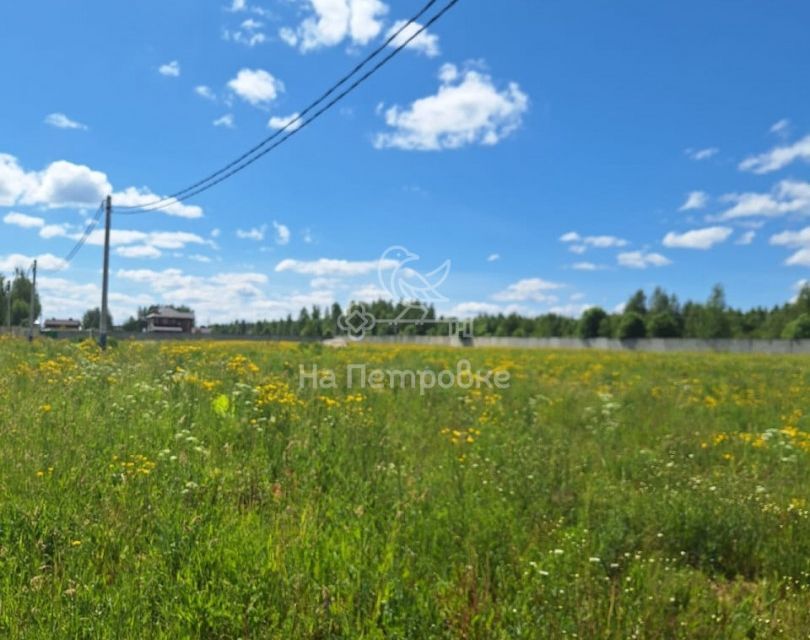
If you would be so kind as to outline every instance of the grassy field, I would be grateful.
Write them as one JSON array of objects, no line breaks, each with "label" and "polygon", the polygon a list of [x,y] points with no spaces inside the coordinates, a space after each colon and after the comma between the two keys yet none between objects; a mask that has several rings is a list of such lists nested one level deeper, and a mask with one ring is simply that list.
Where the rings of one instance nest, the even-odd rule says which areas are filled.
[{"label": "grassy field", "polygon": [[[0,638],[810,638],[810,359],[800,357],[549,352],[357,346],[341,349],[262,343],[118,344],[102,354],[90,343],[0,341]],[[347,364],[406,370],[455,370],[459,358],[469,358],[474,369],[510,372],[509,387],[347,388]],[[334,386],[300,388],[300,364]]]}]

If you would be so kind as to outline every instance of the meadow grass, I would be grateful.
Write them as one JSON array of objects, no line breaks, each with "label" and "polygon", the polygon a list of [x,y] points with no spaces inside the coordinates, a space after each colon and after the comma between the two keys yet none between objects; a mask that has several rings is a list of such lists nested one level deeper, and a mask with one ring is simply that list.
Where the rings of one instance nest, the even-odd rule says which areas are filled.
[{"label": "meadow grass", "polygon": [[[91,343],[0,341],[0,637],[19,638],[810,638],[810,359],[799,357],[480,350],[352,345],[344,349],[265,343],[118,343],[103,354]],[[509,371],[509,388],[347,389],[346,365],[419,370],[455,369],[461,357],[478,369]],[[300,388],[300,365],[338,380],[334,389]]]}]

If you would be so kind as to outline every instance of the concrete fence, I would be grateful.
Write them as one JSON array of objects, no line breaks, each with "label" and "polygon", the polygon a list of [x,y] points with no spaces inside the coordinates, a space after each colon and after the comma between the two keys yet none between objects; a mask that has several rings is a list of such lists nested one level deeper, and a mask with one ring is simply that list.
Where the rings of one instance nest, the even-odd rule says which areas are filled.
[{"label": "concrete fence", "polygon": [[719,339],[704,340],[700,339],[658,339],[654,338],[626,340],[598,338],[588,340],[573,338],[528,338],[506,337],[478,337],[463,341],[455,337],[439,336],[376,336],[365,338],[365,342],[380,344],[415,344],[443,346],[472,347],[490,347],[524,349],[561,349],[652,352],[707,352],[794,354],[810,354],[810,340],[791,341],[787,340]]},{"label": "concrete fence", "polygon": [[[658,339],[654,338],[625,340],[598,338],[588,340],[568,338],[477,337],[463,340],[457,337],[439,336],[401,336],[370,336],[357,343],[342,337],[324,341],[338,346],[357,344],[410,344],[415,345],[486,348],[590,350],[616,351],[663,352],[806,354],[810,355],[810,340],[796,340],[712,339]],[[114,331],[109,334],[110,338],[121,340],[196,341],[204,340],[273,342],[286,341],[311,343],[321,341],[313,337],[195,334],[167,334],[137,333]],[[97,332],[49,332],[43,335],[53,338],[70,339],[97,338]],[[14,334],[20,337],[27,336],[27,330],[16,328]]]}]

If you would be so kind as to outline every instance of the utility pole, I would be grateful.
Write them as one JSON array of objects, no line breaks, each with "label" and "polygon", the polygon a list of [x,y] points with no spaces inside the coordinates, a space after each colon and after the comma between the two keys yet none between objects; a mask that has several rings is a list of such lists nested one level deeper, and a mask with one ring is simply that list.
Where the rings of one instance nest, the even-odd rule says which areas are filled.
[{"label": "utility pole", "polygon": [[105,234],[103,260],[103,272],[102,293],[99,343],[102,349],[106,349],[107,339],[108,294],[109,276],[109,259],[110,237],[111,218],[112,208],[111,196],[108,195],[105,202]]},{"label": "utility pole", "polygon": [[35,259],[33,263],[33,274],[30,299],[29,312],[29,326],[28,341],[33,342],[34,324],[34,315],[35,299],[37,268],[37,260]]},{"label": "utility pole", "polygon": [[11,281],[9,280],[6,284],[6,300],[7,304],[6,317],[6,322],[8,331],[8,335],[11,336]]}]

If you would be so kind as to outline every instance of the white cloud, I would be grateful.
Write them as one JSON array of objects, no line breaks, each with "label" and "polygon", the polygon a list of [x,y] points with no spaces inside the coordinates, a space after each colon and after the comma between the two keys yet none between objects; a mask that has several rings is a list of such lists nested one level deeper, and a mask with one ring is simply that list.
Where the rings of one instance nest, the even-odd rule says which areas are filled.
[{"label": "white cloud", "polygon": [[539,278],[523,279],[510,285],[504,290],[493,295],[493,299],[500,301],[517,302],[525,301],[544,302],[554,302],[558,299],[554,295],[549,295],[546,291],[557,290],[565,285],[544,280]]},{"label": "white cloud", "polygon": [[[52,163],[41,171],[27,171],[19,166],[16,158],[7,154],[0,154],[0,206],[27,205],[39,205],[49,208],[95,208],[107,194],[112,193],[112,187],[104,173],[85,166],[61,160]],[[160,198],[148,190],[130,187],[122,191],[113,194],[114,206],[143,206]],[[203,215],[201,207],[174,202],[162,211],[169,215],[190,218],[197,218]]]},{"label": "white cloud", "polygon": [[116,248],[116,252],[119,256],[129,258],[161,258],[162,252],[154,246],[146,245],[135,245],[133,246],[124,246]]},{"label": "white cloud", "polygon": [[156,231],[147,233],[147,243],[163,249],[181,249],[190,244],[195,244],[211,246],[213,243],[196,234],[183,231]]},{"label": "white cloud", "polygon": [[774,123],[770,128],[770,132],[779,136],[785,136],[789,133],[790,127],[790,119],[784,118]]},{"label": "white cloud", "polygon": [[494,262],[500,260],[500,255],[497,253],[493,253],[488,256],[487,259],[488,262]]},{"label": "white cloud", "polygon": [[310,10],[310,14],[296,28],[282,27],[279,32],[281,39],[291,46],[298,46],[303,53],[320,48],[338,45],[348,39],[352,45],[365,45],[382,31],[382,18],[388,11],[388,6],[379,0],[306,0],[305,4]]},{"label": "white cloud", "polygon": [[220,236],[221,232],[222,231],[218,228],[214,228],[210,233],[210,235],[212,238],[216,238]]},{"label": "white cloud", "polygon": [[739,169],[743,171],[750,171],[757,174],[765,174],[779,170],[791,164],[797,160],[803,160],[810,163],[810,134],[804,138],[792,144],[773,148],[769,151],[762,154],[748,157],[740,163]]},{"label": "white cloud", "polygon": [[311,280],[310,283],[311,288],[316,289],[334,289],[339,287],[343,285],[343,282],[339,278],[316,277]]},{"label": "white cloud", "polygon": [[571,303],[563,305],[553,306],[549,309],[549,313],[555,314],[568,317],[577,318],[581,316],[585,311],[594,306],[595,305],[584,303]]},{"label": "white cloud", "polygon": [[810,226],[797,231],[786,231],[773,235],[770,239],[770,245],[781,246],[797,249],[784,263],[789,266],[810,266]]},{"label": "white cloud", "polygon": [[386,290],[375,284],[367,284],[351,292],[351,299],[357,301],[369,302],[381,299],[391,299],[391,294]]},{"label": "white cloud", "polygon": [[[112,228],[110,235],[110,243],[117,255],[127,258],[159,258],[162,254],[162,250],[174,250],[181,249],[189,245],[202,245],[213,246],[213,241],[207,240],[194,233],[179,231],[159,231],[149,232]],[[47,225],[40,230],[40,236],[45,238],[56,237],[67,237],[77,241],[83,233],[77,232],[70,232],[67,225]],[[96,229],[87,236],[86,244],[90,246],[104,246],[104,230]]]},{"label": "white cloud", "polygon": [[226,84],[235,94],[253,106],[265,105],[275,100],[280,93],[284,91],[284,84],[268,72],[262,69],[254,69],[242,68],[235,77]]},{"label": "white cloud", "polygon": [[212,259],[208,256],[201,254],[193,254],[188,256],[189,259],[200,263],[211,263]]},{"label": "white cloud", "polygon": [[283,129],[286,127],[288,131],[295,131],[304,123],[296,118],[300,117],[297,112],[287,116],[274,116],[269,119],[268,123],[268,127],[275,129]]},{"label": "white cloud", "polygon": [[205,85],[196,86],[194,90],[197,95],[208,100],[214,101],[216,100],[216,96],[212,89]]},{"label": "white cloud", "polygon": [[330,291],[291,292],[276,299],[269,298],[263,287],[269,282],[266,274],[250,272],[224,272],[209,276],[194,275],[175,268],[161,270],[141,269],[116,271],[115,280],[128,282],[130,286],[146,287],[151,293],[151,300],[179,304],[186,304],[194,310],[200,322],[230,321],[236,318],[251,320],[273,317],[282,317],[289,313],[297,314],[302,306],[331,304],[335,299]]},{"label": "white cloud", "polygon": [[706,193],[702,191],[692,191],[687,196],[685,203],[681,206],[679,210],[682,211],[701,209],[706,207],[709,199]]},{"label": "white cloud", "polygon": [[235,127],[235,122],[233,114],[228,113],[218,118],[212,122],[213,126],[218,127],[230,128],[231,129]]},{"label": "white cloud", "polygon": [[564,243],[578,243],[570,245],[569,250],[574,253],[581,254],[586,252],[588,247],[597,248],[620,248],[628,245],[628,241],[619,237],[608,235],[593,235],[584,237],[575,231],[571,231],[561,236],[559,240]]},{"label": "white cloud", "polygon": [[10,212],[4,216],[3,221],[4,223],[24,228],[40,228],[44,226],[45,222],[43,218],[36,217],[17,212]]},{"label": "white cloud", "polygon": [[332,259],[323,258],[313,261],[303,261],[292,259],[281,260],[275,268],[276,272],[290,271],[295,273],[314,276],[348,277],[364,275],[378,270],[378,268],[387,269],[396,267],[399,263],[393,260],[351,261],[340,259]]},{"label": "white cloud", "polygon": [[496,315],[505,311],[500,305],[484,302],[471,301],[457,304],[450,310],[448,315],[452,317],[465,318],[475,317],[483,314]]},{"label": "white cloud", "polygon": [[495,145],[521,127],[523,115],[528,111],[529,99],[516,82],[512,82],[502,91],[497,90],[490,77],[478,71],[468,70],[462,74],[452,65],[445,65],[440,74],[441,85],[437,94],[416,100],[407,109],[395,106],[385,110],[385,122],[393,131],[378,133],[374,139],[374,146],[379,149],[386,148],[395,148],[407,150],[431,150],[456,149],[470,144]]},{"label": "white cloud", "polygon": [[44,120],[45,123],[51,126],[62,129],[69,129],[88,130],[87,126],[79,122],[73,120],[64,114],[56,112],[58,113],[52,113],[46,116]]},{"label": "white cloud", "polygon": [[20,167],[15,157],[7,154],[0,153],[0,206],[14,206],[25,192],[32,188],[36,181],[36,174],[32,173],[28,173]]},{"label": "white cloud", "polygon": [[162,75],[169,77],[179,77],[181,73],[180,64],[176,59],[171,62],[164,64],[159,67],[158,72]]},{"label": "white cloud", "polygon": [[688,157],[693,160],[698,161],[706,160],[716,155],[719,151],[719,149],[715,147],[708,147],[710,148],[696,149],[687,149],[685,152]]},{"label": "white cloud", "polygon": [[262,225],[261,227],[253,228],[248,230],[236,229],[236,236],[241,239],[248,239],[258,241],[263,241],[267,230],[267,225]]},{"label": "white cloud", "polygon": [[639,269],[645,269],[648,267],[659,267],[671,264],[671,261],[663,255],[657,253],[638,251],[621,253],[616,257],[619,265],[625,267]]},{"label": "white cloud", "polygon": [[624,247],[629,243],[625,240],[614,236],[605,235],[600,236],[588,236],[583,239],[584,243],[595,248],[607,248]]},{"label": "white cloud", "polygon": [[810,214],[810,183],[790,180],[783,180],[777,184],[770,193],[754,193],[730,194],[723,196],[722,201],[735,203],[731,208],[716,217],[717,220],[727,220],[750,217],[777,217],[791,213]]},{"label": "white cloud", "polygon": [[39,236],[45,239],[49,239],[55,237],[68,237],[70,229],[69,225],[63,224],[50,224],[42,227],[39,232]]},{"label": "white cloud", "polygon": [[593,271],[600,270],[604,269],[604,266],[596,264],[589,262],[579,262],[573,264],[571,268],[575,270],[586,271]]},{"label": "white cloud", "polygon": [[4,256],[0,256],[0,272],[10,273],[19,268],[24,270],[29,268],[36,258],[38,270],[45,271],[55,271],[67,267],[68,263],[63,259],[48,253],[35,256],[28,256],[21,254],[11,254]]},{"label": "white cloud", "polygon": [[275,230],[275,240],[276,244],[281,245],[286,245],[290,242],[291,233],[289,229],[286,225],[273,221],[273,226]]},{"label": "white cloud", "polygon": [[799,250],[796,252],[785,261],[785,264],[789,266],[801,266],[810,267],[810,246]]},{"label": "white cloud", "polygon": [[[113,205],[137,207],[140,206],[145,206],[162,198],[147,189],[139,189],[134,187],[130,187],[122,191],[113,194]],[[203,211],[201,207],[194,205],[188,205],[181,202],[172,201],[166,204],[165,208],[161,209],[162,213],[170,216],[179,217],[190,219],[195,219],[203,216]]]},{"label": "white cloud", "polygon": [[[410,41],[405,48],[412,49],[431,58],[440,55],[439,37],[425,30]],[[401,33],[393,39],[389,46],[394,47],[399,47],[418,31],[423,26],[418,23],[413,23],[405,29],[402,28],[409,22],[406,20],[398,20],[391,27],[386,34],[386,38],[390,38],[401,29],[403,29]]]},{"label": "white cloud", "polygon": [[786,231],[773,235],[770,239],[770,244],[778,246],[785,246],[793,248],[800,247],[810,247],[810,225],[798,231]]},{"label": "white cloud", "polygon": [[673,232],[667,233],[662,242],[664,246],[672,248],[684,248],[705,250],[724,242],[732,235],[733,231],[730,227],[718,226],[713,226],[705,228],[693,230],[680,234]]},{"label": "white cloud", "polygon": [[[49,208],[97,206],[105,195],[112,189],[104,173],[93,170],[86,166],[62,160],[51,163],[44,171],[26,173],[16,187],[6,189],[11,192],[17,191],[19,203],[30,205],[43,205]],[[4,190],[2,183],[2,168],[0,168],[0,199]]]},{"label": "white cloud", "polygon": [[734,244],[746,246],[751,244],[755,238],[756,232],[752,230],[749,230],[740,235]]},{"label": "white cloud", "polygon": [[294,29],[292,29],[289,27],[283,27],[279,29],[278,34],[281,40],[287,44],[292,47],[296,47],[298,44],[298,37]]},{"label": "white cloud", "polygon": [[251,48],[267,41],[267,37],[265,33],[259,30],[264,24],[251,18],[244,20],[241,24],[241,29],[233,30],[224,29],[222,35],[223,40],[235,42]]}]

